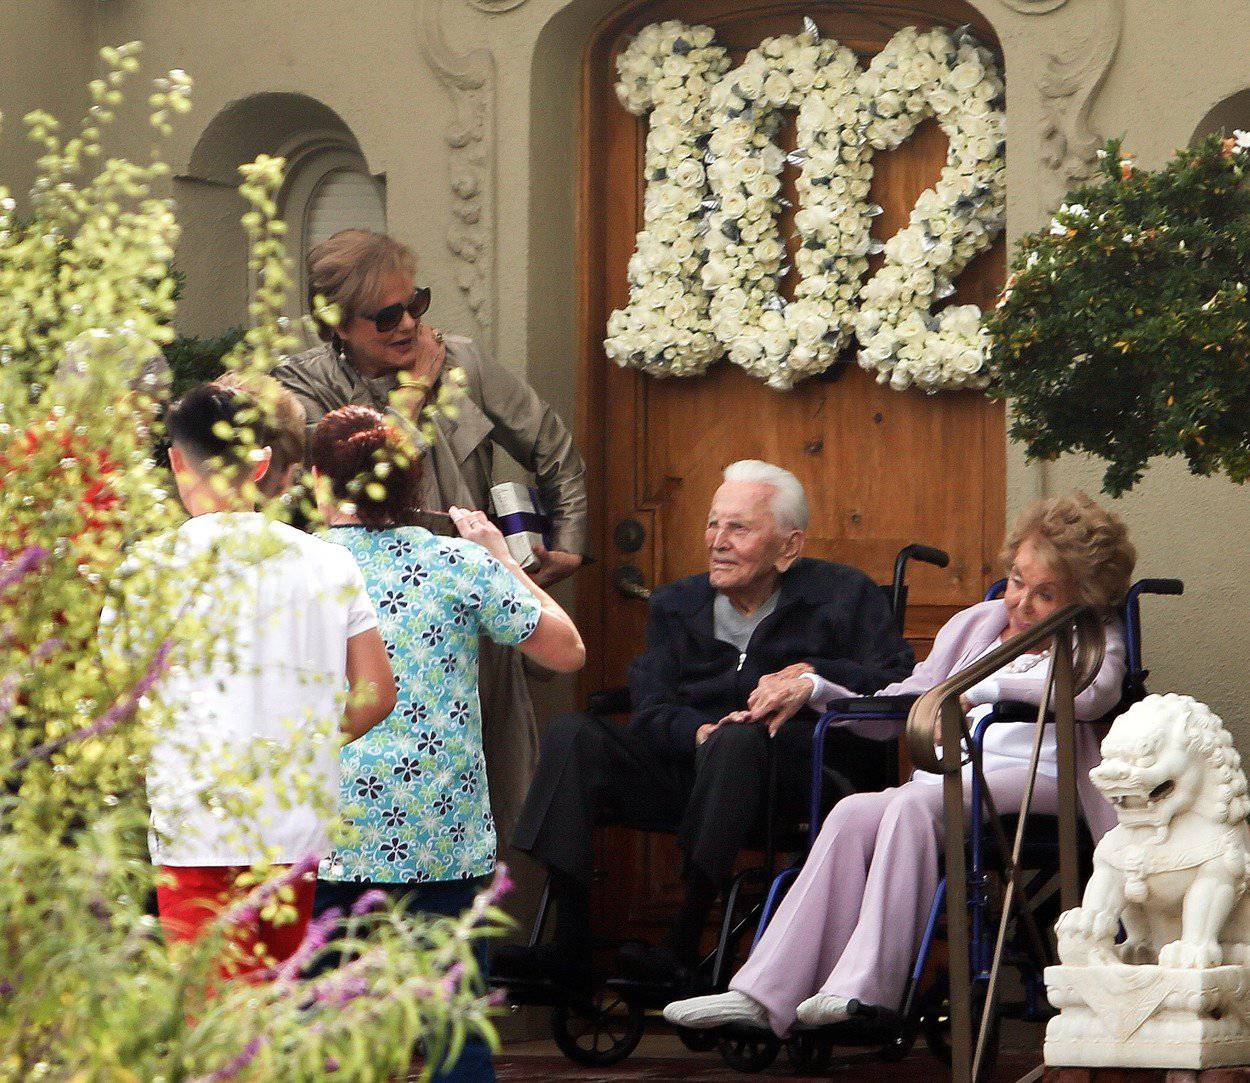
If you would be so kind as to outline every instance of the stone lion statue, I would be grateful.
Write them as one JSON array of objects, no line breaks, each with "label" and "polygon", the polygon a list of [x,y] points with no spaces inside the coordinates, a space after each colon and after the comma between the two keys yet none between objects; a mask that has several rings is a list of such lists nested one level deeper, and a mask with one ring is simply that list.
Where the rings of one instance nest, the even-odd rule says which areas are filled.
[{"label": "stone lion statue", "polygon": [[[1094,871],[1079,908],[1063,913],[1057,925],[1060,958],[1065,965],[1154,964],[1164,968],[1193,969],[1250,964],[1250,830],[1246,822],[1250,807],[1241,760],[1219,716],[1188,695],[1150,695],[1116,719],[1102,745],[1102,762],[1089,776],[1115,808],[1119,824],[1100,841],[1094,855]],[[1114,940],[1122,923],[1127,937],[1118,947]]]}]

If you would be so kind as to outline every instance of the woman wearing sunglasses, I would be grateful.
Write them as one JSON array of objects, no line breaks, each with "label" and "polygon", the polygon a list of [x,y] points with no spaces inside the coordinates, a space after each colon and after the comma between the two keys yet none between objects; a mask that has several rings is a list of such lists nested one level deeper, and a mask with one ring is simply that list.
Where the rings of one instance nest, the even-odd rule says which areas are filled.
[{"label": "woman wearing sunglasses", "polygon": [[[314,316],[322,344],[281,364],[273,374],[303,402],[311,428],[327,413],[347,405],[363,405],[385,412],[404,373],[431,390],[450,368],[464,372],[466,393],[455,416],[436,419],[433,442],[423,456],[418,504],[424,512],[446,512],[451,506],[488,511],[496,445],[532,473],[551,520],[553,543],[530,576],[542,586],[571,574],[581,563],[587,540],[585,466],[564,423],[515,371],[484,356],[471,339],[435,331],[425,320],[431,292],[415,283],[416,257],[406,246],[384,234],[349,228],[313,248],[307,259],[308,307],[318,295],[340,310],[336,327]],[[509,832],[532,774],[536,741],[534,713],[517,652],[483,640],[479,661],[479,683],[490,794],[501,832]],[[419,523],[437,533],[455,535],[450,518],[426,516]]]}]

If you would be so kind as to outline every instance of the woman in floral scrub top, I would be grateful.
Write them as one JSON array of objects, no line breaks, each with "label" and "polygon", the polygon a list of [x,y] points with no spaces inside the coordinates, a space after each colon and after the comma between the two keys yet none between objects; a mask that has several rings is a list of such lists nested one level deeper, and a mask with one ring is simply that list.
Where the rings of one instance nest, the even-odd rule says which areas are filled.
[{"label": "woman in floral scrub top", "polygon": [[[414,910],[453,915],[469,906],[480,880],[495,869],[496,837],[487,788],[478,693],[478,639],[483,634],[503,645],[515,645],[546,667],[569,673],[581,667],[585,653],[573,622],[514,562],[499,532],[482,513],[451,509],[461,538],[438,537],[423,528],[398,525],[414,513],[419,469],[417,457],[407,452],[400,434],[372,409],[351,405],[327,414],[313,431],[309,456],[315,472],[329,481],[333,496],[322,509],[330,525],[329,538],[351,550],[361,568],[391,660],[399,693],[395,710],[364,737],[341,750],[341,811],[356,834],[321,862],[316,911],[335,906],[348,909],[368,890],[379,889],[407,899]],[[485,1042],[472,1042],[444,1080],[493,1080]]]}]

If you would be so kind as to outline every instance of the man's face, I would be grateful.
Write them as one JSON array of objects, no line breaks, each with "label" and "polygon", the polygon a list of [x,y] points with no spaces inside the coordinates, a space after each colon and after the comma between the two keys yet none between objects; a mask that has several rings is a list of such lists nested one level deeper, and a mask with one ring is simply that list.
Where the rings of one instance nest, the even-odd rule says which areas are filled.
[{"label": "man's face", "polygon": [[802,532],[779,530],[770,508],[776,491],[771,485],[754,482],[724,482],[714,495],[704,539],[708,549],[710,583],[716,591],[729,594],[747,592],[773,578],[792,564],[801,546]]},{"label": "man's face", "polygon": [[420,355],[418,332],[421,322],[405,312],[397,326],[389,332],[379,332],[371,317],[374,312],[395,303],[407,303],[412,299],[415,288],[411,280],[400,273],[389,277],[384,283],[376,303],[365,314],[355,316],[338,330],[351,361],[362,375],[373,377],[390,372],[413,369]]}]

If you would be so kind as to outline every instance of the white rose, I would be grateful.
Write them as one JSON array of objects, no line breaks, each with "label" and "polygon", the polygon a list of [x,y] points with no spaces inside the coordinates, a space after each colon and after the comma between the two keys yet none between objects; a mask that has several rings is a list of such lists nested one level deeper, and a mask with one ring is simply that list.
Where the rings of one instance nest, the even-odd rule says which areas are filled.
[{"label": "white rose", "polygon": [[777,177],[768,173],[747,182],[746,187],[749,194],[766,199],[771,199],[779,193],[781,185]]},{"label": "white rose", "polygon": [[732,360],[737,364],[748,365],[759,361],[763,354],[763,343],[748,329],[738,336],[733,343],[729,351]]},{"label": "white rose", "polygon": [[897,324],[895,332],[899,340],[905,345],[913,345],[924,339],[929,333],[925,320],[919,313],[913,310]]},{"label": "white rose", "polygon": [[795,215],[795,226],[802,233],[809,236],[829,227],[833,220],[833,213],[830,208],[818,204],[811,206],[802,207]]},{"label": "white rose", "polygon": [[784,254],[784,249],[781,243],[774,237],[767,237],[760,241],[755,248],[754,254],[757,260],[765,264],[771,264],[781,259]]},{"label": "white rose", "polygon": [[649,155],[667,155],[676,149],[680,140],[680,133],[676,128],[666,125],[658,127],[653,126],[649,133],[647,141],[647,151]]},{"label": "white rose", "polygon": [[771,72],[764,81],[763,88],[764,97],[775,107],[780,107],[788,104],[794,92],[794,88],[789,78],[781,72]]},{"label": "white rose", "polygon": [[761,343],[765,352],[771,359],[780,360],[788,354],[792,345],[792,341],[788,333],[783,329],[779,331],[767,331],[761,335]]},{"label": "white rose", "polygon": [[829,328],[829,324],[818,316],[810,315],[798,321],[794,328],[795,337],[800,344],[807,344],[814,345],[822,341]]},{"label": "white rose", "polygon": [[752,156],[746,158],[739,163],[736,171],[739,182],[744,184],[749,184],[749,182],[765,175],[764,167],[757,157]]},{"label": "white rose", "polygon": [[749,102],[757,101],[762,95],[764,87],[764,73],[760,67],[754,65],[743,67],[727,81],[732,83],[738,93]]},{"label": "white rose", "polygon": [[768,142],[759,148],[754,157],[765,174],[772,175],[779,174],[785,164],[785,154],[774,143]]},{"label": "white rose", "polygon": [[724,194],[721,198],[721,212],[729,220],[738,220],[745,214],[747,206],[747,198],[738,191],[731,191]]},{"label": "white rose", "polygon": [[890,90],[878,95],[875,99],[878,111],[881,115],[890,116],[896,116],[902,108],[903,103],[898,93]]},{"label": "white rose", "polygon": [[925,258],[925,252],[919,230],[909,229],[903,230],[896,234],[886,243],[885,250],[887,257],[905,265],[916,264],[923,262]]},{"label": "white rose", "polygon": [[672,323],[680,323],[690,316],[692,309],[688,299],[684,296],[678,296],[669,300],[663,309],[665,318]]},{"label": "white rose", "polygon": [[689,158],[680,162],[672,174],[673,181],[680,187],[689,189],[702,186],[705,179],[705,173],[703,167],[698,161]]}]

